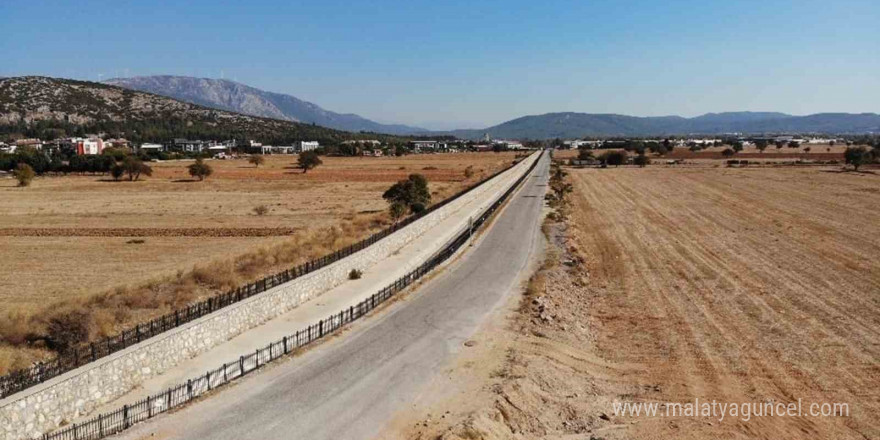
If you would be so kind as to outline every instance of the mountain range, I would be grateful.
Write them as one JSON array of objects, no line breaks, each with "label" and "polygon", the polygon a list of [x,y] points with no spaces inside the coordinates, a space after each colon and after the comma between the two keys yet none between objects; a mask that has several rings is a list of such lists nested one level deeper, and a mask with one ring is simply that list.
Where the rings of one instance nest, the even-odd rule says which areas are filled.
[{"label": "mountain range", "polygon": [[797,116],[772,112],[741,112],[711,113],[692,118],[686,118],[678,116],[640,117],[615,114],[596,114],[565,112],[520,117],[486,129],[474,130],[456,130],[446,133],[460,138],[477,139],[487,134],[492,138],[532,139],[631,136],[698,135],[738,133],[749,134],[804,133],[852,134],[857,133],[880,133],[880,115],[873,113],[852,114],[848,113],[823,113],[804,116]]},{"label": "mountain range", "polygon": [[298,140],[318,140],[323,144],[355,139],[403,140],[390,135],[350,133],[317,125],[249,115],[211,108],[158,95],[101,83],[45,77],[30,76],[0,79],[0,133],[16,133],[45,139],[66,136],[81,136],[88,133],[107,133],[114,137],[123,136],[135,142],[152,141],[166,141],[175,138],[214,140],[236,139],[241,140],[251,139],[276,145],[287,145]]},{"label": "mountain range", "polygon": [[381,124],[354,114],[342,114],[326,110],[315,104],[290,95],[269,92],[228,80],[162,75],[110,79],[103,82],[108,84],[169,97],[207,107],[255,116],[312,124],[352,132],[370,132],[394,134],[409,134],[428,131],[426,129],[397,124]]},{"label": "mountain range", "polygon": [[741,112],[711,113],[691,118],[676,116],[642,117],[613,114],[596,114],[567,112],[525,116],[483,129],[432,131],[403,125],[379,124],[356,115],[335,113],[292,96],[267,92],[231,81],[174,76],[150,76],[114,79],[99,83],[43,77],[0,78],[0,126],[40,123],[43,128],[50,126],[70,132],[76,124],[81,130],[138,132],[136,138],[152,140],[157,137],[249,138],[278,143],[308,138],[328,141],[357,138],[389,138],[375,133],[432,136],[448,135],[466,139],[479,139],[487,134],[492,138],[527,139],[685,135],[808,133],[844,134],[880,133],[880,115],[873,113],[826,113],[798,116],[775,112]]}]

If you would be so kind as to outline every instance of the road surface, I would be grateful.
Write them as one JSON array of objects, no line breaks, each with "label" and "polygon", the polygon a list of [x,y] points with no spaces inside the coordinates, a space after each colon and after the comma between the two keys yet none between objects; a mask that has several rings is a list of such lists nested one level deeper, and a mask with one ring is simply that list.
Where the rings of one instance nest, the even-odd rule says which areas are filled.
[{"label": "road surface", "polygon": [[537,251],[540,241],[540,220],[549,167],[549,157],[544,157],[488,230],[470,250],[409,296],[376,315],[356,323],[345,333],[293,359],[281,361],[181,410],[152,419],[120,434],[118,438],[201,439],[367,439],[375,437],[398,410],[404,409],[431,380],[444,363],[451,361],[488,315],[518,288],[524,271]]}]

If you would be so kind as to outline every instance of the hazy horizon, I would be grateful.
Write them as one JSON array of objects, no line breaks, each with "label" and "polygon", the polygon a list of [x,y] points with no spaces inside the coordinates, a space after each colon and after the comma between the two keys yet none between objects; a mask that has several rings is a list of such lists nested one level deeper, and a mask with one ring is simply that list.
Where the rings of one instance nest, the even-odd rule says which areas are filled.
[{"label": "hazy horizon", "polygon": [[638,116],[691,116],[728,111],[769,111],[800,115],[829,112],[865,113],[879,111],[880,93],[877,18],[880,14],[880,3],[857,0],[835,2],[795,1],[700,2],[691,0],[664,2],[547,2],[539,4],[517,0],[510,2],[430,2],[353,4],[342,2],[290,4],[263,1],[240,5],[220,5],[199,1],[167,8],[93,1],[70,4],[59,2],[0,4],[0,21],[5,33],[0,45],[5,57],[0,76],[43,75],[97,81],[117,77],[167,74],[228,79],[271,92],[289,94],[339,113],[354,113],[378,121],[439,129],[488,127],[517,117],[555,112],[614,113]]}]

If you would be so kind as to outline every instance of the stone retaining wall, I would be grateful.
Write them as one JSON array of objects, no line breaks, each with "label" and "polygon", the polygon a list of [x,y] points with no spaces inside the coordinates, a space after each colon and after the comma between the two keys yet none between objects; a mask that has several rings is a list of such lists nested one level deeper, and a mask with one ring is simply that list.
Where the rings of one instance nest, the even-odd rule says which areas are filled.
[{"label": "stone retaining wall", "polygon": [[[461,215],[463,220],[457,225],[466,225],[468,217],[475,216],[491,204],[539,157],[534,154],[527,159],[458,199],[363,250],[326,267],[157,336],[33,387],[0,400],[0,435],[5,439],[37,438],[69,421],[91,413],[95,408],[119,398],[149,378],[267,321],[343,283],[352,269],[365,270],[387,257],[452,215]],[[440,249],[446,242],[437,242],[436,249]],[[458,213],[467,206],[469,213]],[[422,254],[425,258],[434,251]],[[423,261],[412,261],[413,266]]]}]

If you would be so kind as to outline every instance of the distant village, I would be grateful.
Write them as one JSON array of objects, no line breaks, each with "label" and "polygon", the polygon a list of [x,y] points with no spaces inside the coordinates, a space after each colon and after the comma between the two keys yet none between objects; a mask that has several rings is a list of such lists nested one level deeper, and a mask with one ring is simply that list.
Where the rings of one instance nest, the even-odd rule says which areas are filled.
[{"label": "distant village", "polygon": [[[297,154],[309,151],[317,151],[328,154],[378,156],[395,154],[398,146],[385,144],[377,140],[350,140],[342,142],[341,145],[323,146],[317,141],[299,141],[289,145],[280,146],[268,145],[252,140],[245,141],[229,140],[222,141],[208,140],[194,140],[178,138],[166,143],[142,143],[136,144],[123,138],[106,138],[97,134],[84,137],[72,137],[45,141],[33,138],[19,139],[8,142],[0,142],[0,153],[15,153],[18,148],[27,147],[49,154],[59,153],[66,156],[99,155],[108,149],[123,149],[148,156],[160,156],[171,153],[205,156],[222,159],[239,154]],[[406,143],[406,153],[453,153],[463,151],[488,151],[521,150],[526,149],[520,142],[492,139],[487,136],[482,142],[455,140],[448,141],[426,140],[414,140]]]}]

